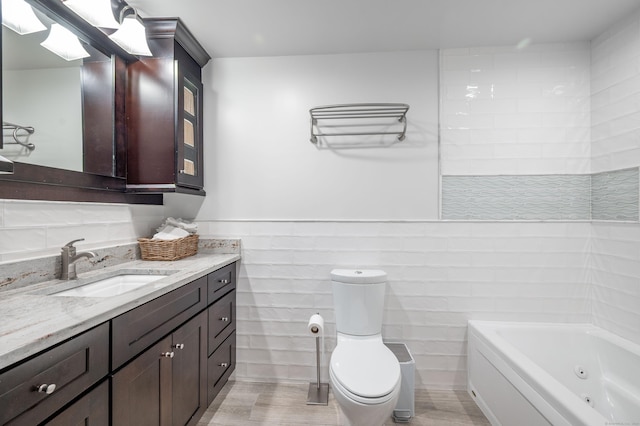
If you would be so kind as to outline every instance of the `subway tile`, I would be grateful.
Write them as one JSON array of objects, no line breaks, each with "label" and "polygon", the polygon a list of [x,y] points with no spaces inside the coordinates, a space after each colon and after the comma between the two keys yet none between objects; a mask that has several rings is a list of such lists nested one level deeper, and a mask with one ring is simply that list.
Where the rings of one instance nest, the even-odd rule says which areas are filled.
[{"label": "subway tile", "polygon": [[30,201],[5,201],[6,206],[4,216],[4,226],[9,228],[14,227],[43,226],[59,224],[63,225],[68,224],[80,224],[84,223],[83,211],[78,204],[72,203],[46,202],[43,203]]},{"label": "subway tile", "polygon": [[28,228],[6,228],[0,229],[0,253],[6,254],[13,253],[27,252],[47,249],[46,238],[46,228],[42,227],[30,227]]},{"label": "subway tile", "polygon": [[46,236],[46,243],[47,247],[59,249],[72,240],[84,238],[85,241],[80,242],[74,245],[80,249],[84,247],[94,248],[104,246],[104,242],[110,240],[108,226],[104,224],[86,224],[84,225],[79,225],[60,227],[62,226],[51,226],[47,227]]}]

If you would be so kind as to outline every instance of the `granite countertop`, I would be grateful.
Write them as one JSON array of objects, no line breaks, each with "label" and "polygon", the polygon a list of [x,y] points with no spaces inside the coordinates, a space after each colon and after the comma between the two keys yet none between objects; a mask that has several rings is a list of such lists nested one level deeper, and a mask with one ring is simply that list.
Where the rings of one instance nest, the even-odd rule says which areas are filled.
[{"label": "granite countertop", "polygon": [[[212,254],[203,253],[176,261],[150,261],[136,260],[97,270],[78,274],[78,281],[53,280],[0,292],[0,370],[130,310],[240,259],[239,254]],[[88,297],[55,296],[51,295],[72,287],[122,273],[156,274],[163,275],[161,279],[120,295],[103,298]]]}]

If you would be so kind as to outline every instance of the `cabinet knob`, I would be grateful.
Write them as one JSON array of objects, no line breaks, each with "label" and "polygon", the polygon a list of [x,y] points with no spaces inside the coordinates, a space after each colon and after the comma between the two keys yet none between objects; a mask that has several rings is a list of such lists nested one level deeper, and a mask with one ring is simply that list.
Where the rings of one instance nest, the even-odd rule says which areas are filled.
[{"label": "cabinet knob", "polygon": [[222,317],[221,316],[220,321],[226,322],[229,322],[229,318],[227,317]]},{"label": "cabinet knob", "polygon": [[38,386],[36,386],[36,388],[37,392],[44,393],[48,395],[52,394],[55,390],[57,385],[53,384],[42,384]]},{"label": "cabinet knob", "polygon": [[228,284],[230,281],[227,279],[222,279],[218,281],[220,282],[218,283],[224,284]]},{"label": "cabinet knob", "polygon": [[228,367],[228,363],[224,362],[222,363],[220,363],[219,366],[224,368]]},{"label": "cabinet knob", "polygon": [[174,344],[173,347],[174,348],[183,350],[185,345],[181,343],[177,343],[179,344]]},{"label": "cabinet knob", "polygon": [[163,352],[165,353],[161,353],[161,357],[172,358],[174,357],[175,353],[173,352]]}]

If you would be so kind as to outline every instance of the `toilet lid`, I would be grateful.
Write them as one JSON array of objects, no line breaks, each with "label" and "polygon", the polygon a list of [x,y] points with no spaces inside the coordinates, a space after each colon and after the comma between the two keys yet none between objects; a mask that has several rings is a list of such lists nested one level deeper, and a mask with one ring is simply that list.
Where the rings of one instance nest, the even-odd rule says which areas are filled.
[{"label": "toilet lid", "polygon": [[380,340],[358,340],[340,342],[333,352],[331,358],[331,367],[335,378],[345,389],[354,394],[366,398],[376,398],[384,396],[393,391],[400,378],[400,367],[397,358]]}]

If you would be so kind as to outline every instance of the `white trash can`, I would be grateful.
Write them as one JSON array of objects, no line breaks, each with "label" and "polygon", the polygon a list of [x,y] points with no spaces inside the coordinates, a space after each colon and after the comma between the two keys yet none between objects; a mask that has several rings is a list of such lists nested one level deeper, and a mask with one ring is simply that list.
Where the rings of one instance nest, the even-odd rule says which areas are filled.
[{"label": "white trash can", "polygon": [[400,363],[401,375],[401,386],[399,398],[393,413],[393,420],[397,423],[405,423],[415,416],[415,362],[405,343],[385,342],[385,344],[394,354]]}]

